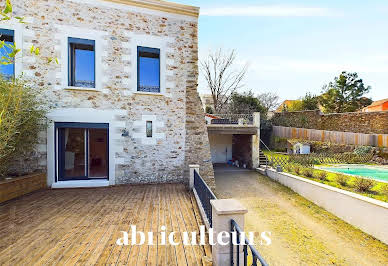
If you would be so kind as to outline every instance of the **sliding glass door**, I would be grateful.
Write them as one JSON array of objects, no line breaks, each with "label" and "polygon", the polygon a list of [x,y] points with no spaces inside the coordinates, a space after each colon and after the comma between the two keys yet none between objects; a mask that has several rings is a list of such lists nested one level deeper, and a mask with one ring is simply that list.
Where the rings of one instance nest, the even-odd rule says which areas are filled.
[{"label": "sliding glass door", "polygon": [[108,124],[76,123],[56,123],[57,145],[56,153],[57,159],[57,181],[74,180],[101,179],[108,179],[108,156],[109,152],[108,133]]}]

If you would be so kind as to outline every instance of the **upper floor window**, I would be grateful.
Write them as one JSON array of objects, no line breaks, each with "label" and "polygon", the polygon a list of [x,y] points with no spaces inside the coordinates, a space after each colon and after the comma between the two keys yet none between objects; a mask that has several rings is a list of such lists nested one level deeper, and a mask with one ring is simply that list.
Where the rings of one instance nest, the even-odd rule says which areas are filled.
[{"label": "upper floor window", "polygon": [[160,93],[160,49],[155,48],[143,47],[138,46],[137,49],[137,91],[148,92],[153,92]]},{"label": "upper floor window", "polygon": [[[12,52],[11,48],[4,45],[0,50],[0,57],[5,59],[1,61],[5,61],[9,62],[8,64],[0,65],[0,73],[5,79],[9,79],[13,78],[15,73],[15,69],[14,58],[11,58],[7,55]],[[2,29],[0,29],[0,41],[4,41],[5,44],[12,45],[14,44],[14,30]]]},{"label": "upper floor window", "polygon": [[68,37],[69,61],[69,77],[68,85],[70,86],[91,88],[95,88],[95,41],[93,40],[74,38]]}]

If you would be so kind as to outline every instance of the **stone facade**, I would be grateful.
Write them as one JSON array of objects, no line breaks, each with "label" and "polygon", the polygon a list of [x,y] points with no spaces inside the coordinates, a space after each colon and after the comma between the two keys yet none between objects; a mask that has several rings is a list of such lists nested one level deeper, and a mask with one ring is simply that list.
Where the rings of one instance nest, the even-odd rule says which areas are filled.
[{"label": "stone facade", "polygon": [[318,111],[307,111],[289,112],[275,113],[272,119],[274,125],[280,126],[302,128],[316,129],[320,130],[349,132],[369,134],[388,134],[388,111],[378,112],[360,112],[344,113],[322,114]]},{"label": "stone facade", "polygon": [[[204,116],[197,90],[198,76],[198,24],[196,16],[177,14],[155,10],[128,4],[120,4],[109,1],[53,0],[48,1],[36,0],[13,0],[15,14],[26,17],[27,24],[16,26],[10,22],[4,22],[1,27],[16,27],[15,32],[22,35],[23,60],[18,65],[26,77],[31,78],[36,86],[46,87],[46,96],[52,108],[48,116],[49,129],[42,133],[41,142],[38,146],[36,155],[39,159],[39,168],[48,167],[49,184],[54,172],[54,133],[53,123],[71,118],[76,122],[109,122],[110,167],[114,176],[112,184],[166,182],[188,182],[188,164],[193,163],[200,164],[201,175],[210,179],[214,177]],[[95,90],[72,88],[67,85],[67,41],[68,37],[91,39],[96,41],[96,83]],[[161,54],[160,65],[161,93],[138,93],[135,88],[136,80],[136,45],[160,48]],[[155,136],[151,140],[145,139],[144,120],[153,121]],[[41,57],[30,56],[29,49],[32,44],[41,50]],[[45,57],[58,57],[59,63],[46,64]]]}]

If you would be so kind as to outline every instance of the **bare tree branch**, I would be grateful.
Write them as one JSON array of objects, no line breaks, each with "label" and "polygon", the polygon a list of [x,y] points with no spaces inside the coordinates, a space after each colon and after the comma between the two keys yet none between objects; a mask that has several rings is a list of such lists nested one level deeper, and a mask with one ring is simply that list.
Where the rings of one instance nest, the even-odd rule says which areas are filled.
[{"label": "bare tree branch", "polygon": [[204,77],[211,92],[214,104],[214,109],[217,114],[226,110],[226,106],[232,94],[244,85],[242,83],[247,71],[247,65],[243,66],[241,70],[236,70],[235,66],[236,54],[235,50],[233,50],[229,53],[224,53],[220,48],[218,50],[209,54],[208,58],[200,62],[200,66],[202,74]]}]

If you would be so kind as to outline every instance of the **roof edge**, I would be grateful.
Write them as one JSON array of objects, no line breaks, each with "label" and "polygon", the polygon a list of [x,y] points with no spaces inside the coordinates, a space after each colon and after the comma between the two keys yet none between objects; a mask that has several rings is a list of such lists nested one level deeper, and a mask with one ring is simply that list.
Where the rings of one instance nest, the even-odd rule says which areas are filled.
[{"label": "roof edge", "polygon": [[134,6],[142,8],[152,9],[153,10],[176,14],[194,17],[198,18],[199,16],[199,7],[175,3],[166,1],[148,0],[104,0],[104,1],[122,4]]}]

